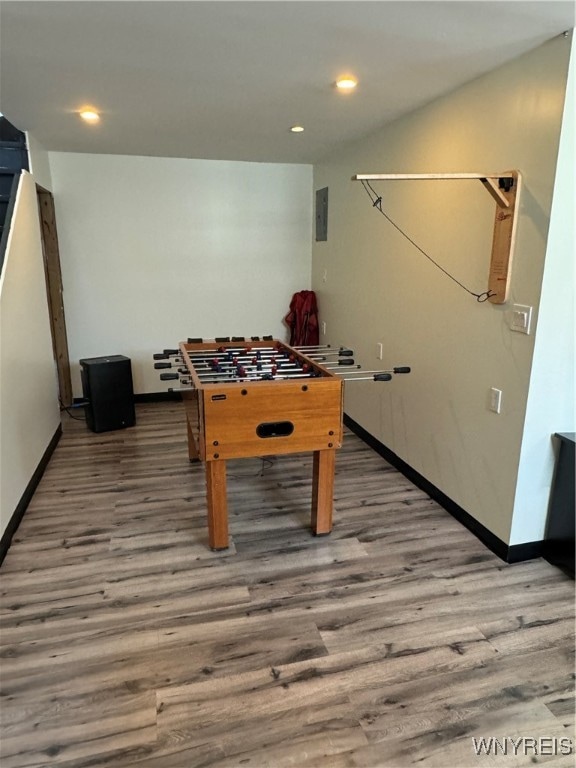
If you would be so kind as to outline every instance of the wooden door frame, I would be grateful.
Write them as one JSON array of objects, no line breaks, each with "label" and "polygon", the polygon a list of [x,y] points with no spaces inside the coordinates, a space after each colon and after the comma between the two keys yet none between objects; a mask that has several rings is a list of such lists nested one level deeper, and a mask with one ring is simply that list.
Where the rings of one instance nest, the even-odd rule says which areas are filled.
[{"label": "wooden door frame", "polygon": [[37,184],[36,188],[37,194],[45,275],[53,350],[58,379],[60,407],[70,407],[73,400],[69,356],[63,298],[63,288],[53,195],[51,192]]}]

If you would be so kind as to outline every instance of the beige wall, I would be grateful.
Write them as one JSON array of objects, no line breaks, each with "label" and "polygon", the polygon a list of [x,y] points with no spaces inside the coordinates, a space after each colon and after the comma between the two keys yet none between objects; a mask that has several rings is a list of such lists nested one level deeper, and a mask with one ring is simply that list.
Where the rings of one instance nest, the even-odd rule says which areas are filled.
[{"label": "beige wall", "polygon": [[152,368],[152,353],[174,345],[190,336],[203,337],[270,334],[284,338],[286,330],[282,322],[294,291],[310,288],[310,252],[312,212],[312,166],[137,157],[83,155],[68,153],[49,153],[58,227],[64,290],[64,300],[75,395],[81,395],[77,362],[82,357],[123,354],[131,358],[136,393],[157,392],[167,388]]},{"label": "beige wall", "polygon": [[[313,247],[313,288],[318,292],[321,317],[327,324],[326,341],[353,346],[365,366],[376,367],[375,344],[383,343],[385,365],[411,365],[414,371],[387,384],[361,383],[346,386],[346,410],[350,416],[496,535],[509,543],[535,336],[510,332],[511,303],[533,305],[533,328],[537,322],[570,46],[570,40],[561,37],[481,78],[334,155],[315,168],[314,188],[329,187],[328,241]],[[358,173],[494,172],[520,168],[524,180],[509,303],[503,306],[479,303],[439,272],[374,210],[366,193],[352,175]],[[384,209],[423,248],[474,292],[486,290],[495,204],[479,182],[406,182],[378,183]],[[498,415],[487,410],[489,388],[503,391],[502,412]],[[515,543],[533,539],[534,525],[525,535],[518,532]],[[546,510],[539,509],[539,527],[542,531]]]},{"label": "beige wall", "polygon": [[0,535],[3,533],[60,423],[56,376],[50,331],[35,183],[31,175],[23,173],[13,214],[4,267],[0,284]]}]

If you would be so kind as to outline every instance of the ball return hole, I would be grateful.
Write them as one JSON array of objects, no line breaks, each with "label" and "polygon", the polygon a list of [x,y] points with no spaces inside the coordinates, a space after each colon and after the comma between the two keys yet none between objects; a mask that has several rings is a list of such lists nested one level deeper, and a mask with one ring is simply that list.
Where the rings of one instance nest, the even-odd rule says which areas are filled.
[{"label": "ball return hole", "polygon": [[257,435],[261,438],[284,437],[291,435],[294,430],[294,424],[289,421],[283,421],[279,422],[274,422],[262,423],[257,426],[256,431]]}]

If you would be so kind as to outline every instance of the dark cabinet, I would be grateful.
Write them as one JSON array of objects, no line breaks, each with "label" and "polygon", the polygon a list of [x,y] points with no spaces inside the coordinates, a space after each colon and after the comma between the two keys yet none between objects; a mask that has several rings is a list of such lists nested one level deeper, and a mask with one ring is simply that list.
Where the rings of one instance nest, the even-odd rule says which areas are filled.
[{"label": "dark cabinet", "polygon": [[543,552],[545,559],[551,563],[560,567],[574,578],[575,568],[575,433],[558,433],[554,436],[559,442],[559,450],[551,492],[550,504]]}]

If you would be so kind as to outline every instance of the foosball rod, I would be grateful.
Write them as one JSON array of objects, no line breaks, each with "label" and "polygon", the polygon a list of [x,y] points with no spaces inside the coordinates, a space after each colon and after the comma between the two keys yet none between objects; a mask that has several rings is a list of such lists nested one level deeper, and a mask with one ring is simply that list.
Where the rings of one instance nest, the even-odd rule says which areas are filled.
[{"label": "foosball rod", "polygon": [[212,351],[206,354],[187,354],[192,363],[198,362],[209,361],[216,359],[227,361],[234,359],[240,360],[265,359],[276,357],[284,359],[288,359],[291,355],[287,351],[269,350],[262,351],[258,350],[258,352],[253,351],[249,352],[244,351],[240,352],[232,352],[231,354],[227,352],[216,352]]},{"label": "foosball rod", "polygon": [[353,358],[345,358],[338,361],[337,364],[331,365],[323,365],[324,370],[337,371],[342,367],[352,367],[352,365],[355,369],[359,369],[362,367],[360,364],[356,364]]},{"label": "foosball rod", "polygon": [[252,342],[269,341],[274,341],[274,335],[265,335],[261,337],[257,336],[246,337],[244,336],[234,336],[216,337],[213,339],[206,340],[200,337],[188,337],[186,343],[191,344],[202,344],[207,343],[211,344],[234,343],[242,343],[244,344]]},{"label": "foosball rod", "polygon": [[[359,376],[379,374],[394,374],[398,375],[410,373],[412,368],[405,366],[400,366],[385,370],[380,369],[376,370],[364,370],[359,365],[357,369],[349,370],[335,370],[337,375],[345,377],[346,380],[354,380]],[[226,377],[234,379],[240,377],[236,369],[232,367],[228,370],[200,371],[195,371],[199,378],[209,378]],[[294,367],[292,370],[288,367],[278,367],[276,373],[285,377],[302,376],[308,376],[313,377],[317,372],[313,370],[309,371],[305,371],[298,367]],[[255,375],[271,373],[272,366],[266,366],[271,370],[246,370],[245,373],[249,375]],[[190,373],[187,370],[178,372],[186,377]]]},{"label": "foosball rod", "polygon": [[322,360],[327,358],[340,357],[353,356],[354,354],[353,350],[346,348],[342,348],[337,351],[324,350],[320,351],[311,351],[303,354],[308,357],[312,359],[318,359]]},{"label": "foosball rod", "polygon": [[368,374],[378,374],[382,373],[397,374],[406,374],[411,372],[411,368],[407,366],[399,366],[391,369],[365,370],[360,368],[360,370],[341,371],[337,371],[338,375],[345,375]]},{"label": "foosball rod", "polygon": [[[227,374],[217,374],[209,375],[200,383],[205,384],[217,383],[220,384],[228,384],[239,383],[247,381],[270,381],[315,378],[314,373],[302,373],[298,372],[282,374],[271,374],[254,372],[243,376],[235,376]],[[160,374],[160,379],[164,381],[181,379],[178,374]],[[189,385],[190,381],[186,377],[182,377],[181,382]]]},{"label": "foosball rod", "polygon": [[[226,354],[222,353],[201,355],[202,356],[191,356],[191,362],[195,365],[199,363],[204,363],[216,360],[224,362],[231,362],[234,360],[245,362],[255,360],[268,360],[277,357],[284,360],[290,357],[287,353],[274,353],[271,352],[264,355],[257,356],[253,354],[239,355],[234,355],[230,357]],[[154,360],[158,361],[169,360],[173,363],[184,363],[183,359],[181,355],[173,356],[162,353],[154,354]]]},{"label": "foosball rod", "polygon": [[[285,380],[314,378],[313,373],[295,373],[293,374],[280,375],[265,374],[261,375],[255,374],[239,377],[216,375],[207,377],[201,384],[207,384],[214,383],[218,384],[227,383],[240,383],[248,381],[268,381]],[[379,382],[392,380],[393,376],[390,372],[379,372],[372,375],[363,375],[355,377],[348,377],[342,380],[346,382],[365,381],[375,381]],[[180,377],[174,374],[161,374],[160,378],[163,380],[173,380]],[[195,387],[186,387],[179,389],[170,388],[169,391],[186,391]],[[190,384],[189,380],[182,383]]]},{"label": "foosball rod", "polygon": [[384,372],[385,373],[379,373],[372,375],[364,375],[356,377],[348,377],[342,380],[346,382],[367,381],[389,381],[393,378],[392,374]]},{"label": "foosball rod", "polygon": [[[245,375],[262,375],[269,374],[287,377],[302,376],[318,376],[314,370],[309,371],[305,371],[301,368],[288,369],[286,368],[278,368],[275,372],[271,369],[253,370],[244,369]],[[218,376],[232,378],[242,378],[242,374],[234,369],[223,371],[210,371],[196,372],[196,375],[201,379],[213,378]]]},{"label": "foosball rod", "polygon": [[[222,348],[220,347],[209,348],[202,350],[185,351],[189,358],[202,358],[217,355],[225,355],[230,352],[235,353],[241,353],[248,354],[249,351],[265,352],[271,354],[288,354],[288,350],[279,350],[274,347],[261,347],[255,348],[243,346]],[[179,349],[168,348],[159,353],[153,353],[153,359],[158,360],[164,359],[175,356],[182,357],[184,353]]]},{"label": "foosball rod", "polygon": [[[266,341],[273,341],[273,336],[262,337],[262,339],[255,337],[248,339],[241,337],[231,337],[218,338],[205,342],[199,338],[188,338],[187,344],[200,343],[208,343],[214,346],[207,349],[216,349],[225,344],[231,345],[236,343],[237,347],[226,347],[229,348],[245,348],[253,342]],[[313,350],[336,349],[330,344],[302,345],[289,345],[279,341],[278,343],[284,346],[299,350]],[[266,347],[256,347],[262,349],[277,349],[278,347],[268,346]],[[190,350],[193,352],[201,352],[204,350]],[[178,348],[173,352],[179,353]],[[346,348],[341,346],[340,349]],[[163,351],[168,353],[168,350]]]},{"label": "foosball rod", "polygon": [[276,353],[268,352],[260,355],[253,354],[231,355],[231,356],[222,353],[216,354],[191,357],[191,361],[193,364],[211,362],[215,360],[228,363],[235,360],[245,362],[255,360],[262,361],[275,359],[286,360],[294,360],[298,359],[296,356],[285,353]]},{"label": "foosball rod", "polygon": [[[302,367],[310,363],[295,361],[281,361],[275,362],[264,360],[260,360],[254,363],[252,357],[250,362],[237,360],[237,362],[226,360],[226,359],[217,361],[218,366],[229,368],[235,368],[240,364],[252,367],[259,365],[266,367],[270,367],[274,365],[285,368],[294,367]],[[357,365],[353,358],[343,358],[335,364],[323,367],[329,370],[344,366],[350,366]],[[204,363],[199,365],[195,363],[194,367],[197,372],[211,367],[209,363]],[[171,363],[156,363],[154,367],[162,368],[167,367],[171,367]]]},{"label": "foosball rod", "polygon": [[[322,372],[314,369],[310,371],[305,370],[306,362],[302,365],[295,363],[284,363],[276,364],[260,362],[260,370],[257,365],[245,366],[239,366],[231,362],[223,362],[218,364],[218,368],[211,368],[207,364],[201,367],[195,366],[194,371],[197,376],[202,379],[213,378],[218,374],[232,378],[238,376],[238,367],[244,368],[247,374],[272,373],[272,369],[276,367],[276,373],[288,376],[297,374],[320,377]],[[156,362],[153,367],[158,370],[172,369],[172,363],[162,362]],[[188,369],[182,366],[171,376],[182,375],[192,375]],[[354,365],[354,359],[346,358],[338,362],[342,366],[349,366]],[[331,366],[325,370],[339,371],[338,366]],[[349,374],[357,371],[348,371]],[[358,370],[362,367],[358,365]]]},{"label": "foosball rod", "polygon": [[[302,371],[306,366],[311,367],[307,362],[302,365],[298,363],[284,362],[275,363],[262,361],[245,365],[237,364],[231,361],[219,361],[217,366],[205,364],[194,366],[194,371],[199,375],[209,375],[213,373],[234,373],[239,367],[259,370],[276,368],[285,371],[292,369]],[[174,364],[170,362],[156,362],[153,367],[157,370],[163,370],[177,368],[178,372],[185,374],[189,373],[188,369],[181,363]]]},{"label": "foosball rod", "polygon": [[[310,371],[300,366],[288,366],[276,367],[275,371],[273,366],[265,366],[259,370],[253,366],[247,367],[241,366],[241,372],[234,366],[230,366],[225,369],[213,370],[206,369],[200,370],[194,369],[194,373],[201,382],[205,383],[209,380],[220,379],[224,381],[232,381],[249,376],[275,376],[287,378],[297,377],[301,376],[315,378],[322,378],[322,372],[316,370],[310,366]],[[192,377],[190,371],[186,368],[182,367],[173,372],[159,374],[162,380],[175,379],[179,377]]]},{"label": "foosball rod", "polygon": [[[205,349],[194,349],[186,350],[186,354],[190,357],[204,357],[208,355],[224,355],[242,352],[246,354],[260,352],[271,354],[287,354],[291,351],[288,349],[280,349],[277,347],[251,347],[250,344],[242,344],[236,347],[221,345],[217,347],[208,347]],[[173,350],[163,350],[166,352]],[[182,354],[179,350],[178,354]]]},{"label": "foosball rod", "polygon": [[[237,359],[232,360],[222,359],[213,359],[210,361],[204,361],[193,363],[195,370],[202,370],[208,368],[215,369],[219,366],[230,368],[235,368],[240,366],[247,367],[263,366],[270,367],[275,365],[279,367],[302,367],[302,365],[311,365],[311,363],[303,362],[296,360],[291,360],[287,358],[277,359],[273,358],[267,359],[268,358],[260,359],[251,358],[247,360]],[[169,363],[159,364],[162,365],[172,365]]]},{"label": "foosball rod", "polygon": [[[319,350],[330,349],[334,349],[330,344],[326,344],[322,345],[318,344],[319,345],[292,345],[292,349],[303,350],[313,350],[317,349]],[[344,348],[343,346],[339,348]]]},{"label": "foosball rod", "polygon": [[[250,358],[256,355],[268,357],[275,356],[290,357],[291,351],[284,349],[278,349],[273,347],[265,348],[243,348],[212,349],[186,353],[191,360],[203,360],[215,357],[223,357],[228,358],[232,355],[238,358]],[[321,361],[329,357],[337,357],[353,356],[354,352],[350,349],[342,347],[337,351],[328,347],[322,348],[315,348],[307,352],[302,351],[302,354],[312,359]],[[174,357],[182,360],[182,354],[179,350],[171,349],[166,349],[161,353],[157,353],[153,354],[153,360],[165,360]]]},{"label": "foosball rod", "polygon": [[337,354],[350,348],[343,346],[337,347],[333,347],[329,345],[320,345],[313,347],[294,347],[293,349],[305,355],[316,354]]},{"label": "foosball rod", "polygon": [[253,372],[244,376],[232,377],[233,378],[222,379],[215,377],[211,379],[210,378],[202,382],[203,384],[210,383],[239,383],[247,381],[269,381],[286,380],[315,378],[313,373],[301,373],[295,372],[292,374],[272,374],[257,372]]},{"label": "foosball rod", "polygon": [[252,336],[248,338],[244,336],[235,336],[217,337],[205,341],[203,338],[197,337],[188,337],[187,342],[188,344],[197,343],[246,343],[264,341],[273,341],[274,339],[273,335],[265,335],[261,337],[257,336]]},{"label": "foosball rod", "polygon": [[225,371],[216,371],[196,373],[199,379],[205,382],[206,380],[219,377],[223,379],[230,379],[243,378],[243,376],[258,375],[281,375],[286,377],[302,375],[310,376],[313,372],[308,372],[301,369],[288,370],[284,369],[278,369],[275,373],[270,370],[248,370],[244,369],[244,374],[240,373],[235,370]]},{"label": "foosball rod", "polygon": [[[256,355],[267,356],[283,356],[288,357],[293,353],[288,349],[280,349],[272,347],[262,348],[249,348],[251,347],[233,348],[229,347],[225,349],[220,348],[197,351],[190,351],[186,353],[190,359],[204,359],[213,356],[228,356],[233,355],[237,357],[248,357]],[[351,356],[355,353],[349,348],[342,347],[337,350],[329,348],[316,348],[308,350],[293,348],[296,352],[314,359],[320,356],[330,357],[343,356]],[[165,350],[163,354],[170,355],[170,353],[176,354],[174,350]],[[155,355],[155,359],[162,359],[161,354]]]},{"label": "foosball rod", "polygon": [[[256,349],[254,350],[241,350],[209,351],[201,353],[188,353],[188,357],[192,360],[203,360],[213,358],[219,358],[230,359],[233,357],[240,359],[250,359],[256,357],[260,358],[281,357],[289,358],[295,355],[288,350],[262,349]],[[346,357],[353,356],[354,352],[350,349],[343,348],[338,351],[311,352],[307,354],[302,353],[302,355],[313,359],[322,360],[335,357]],[[154,359],[165,359],[159,355]]]},{"label": "foosball rod", "polygon": [[[202,384],[217,383],[241,383],[247,381],[264,381],[287,380],[307,378],[315,378],[315,372],[305,373],[295,371],[275,374],[256,372],[246,372],[246,376],[236,376],[233,372],[227,373],[202,374],[203,379]],[[405,373],[409,371],[394,368],[393,372],[387,371],[357,371],[355,376],[348,376],[342,379],[344,382],[367,381],[390,381],[393,377],[393,373]],[[173,373],[169,374],[160,374],[160,380],[174,380],[180,378],[180,374]],[[183,383],[190,384],[189,380],[183,380]]]},{"label": "foosball rod", "polygon": [[163,360],[175,357],[181,358],[182,357],[181,353],[173,350],[165,350],[161,353],[153,353],[153,360]]},{"label": "foosball rod", "polygon": [[[213,340],[205,341],[200,338],[188,338],[187,343],[191,344],[196,343],[210,343],[215,345],[220,344],[239,344],[250,345],[251,342],[270,341],[274,341],[274,337],[269,335],[261,337],[253,336],[249,338],[239,336],[227,337],[217,337]],[[295,349],[331,349],[333,345],[327,344],[318,344],[314,345],[285,345]],[[285,343],[279,340],[278,343],[283,344]]]},{"label": "foosball rod", "polygon": [[212,348],[204,350],[195,350],[187,351],[186,354],[191,358],[201,357],[200,358],[218,355],[239,354],[245,354],[243,355],[254,354],[257,352],[268,354],[283,354],[285,352],[272,347],[248,348],[244,346],[242,347]]}]

